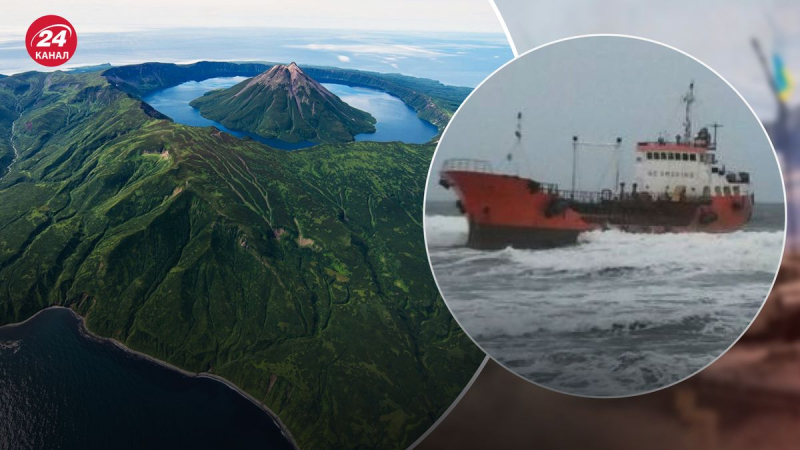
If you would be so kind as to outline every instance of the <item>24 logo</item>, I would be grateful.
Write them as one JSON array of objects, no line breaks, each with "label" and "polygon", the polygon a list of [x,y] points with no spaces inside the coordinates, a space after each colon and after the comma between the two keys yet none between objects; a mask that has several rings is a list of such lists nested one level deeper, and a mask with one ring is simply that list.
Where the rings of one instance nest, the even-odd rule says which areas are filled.
[{"label": "24 logo", "polygon": [[60,16],[48,15],[39,18],[31,24],[26,35],[26,47],[30,56],[39,64],[50,67],[55,67],[63,64],[73,57],[77,46],[77,35],[72,24]]}]

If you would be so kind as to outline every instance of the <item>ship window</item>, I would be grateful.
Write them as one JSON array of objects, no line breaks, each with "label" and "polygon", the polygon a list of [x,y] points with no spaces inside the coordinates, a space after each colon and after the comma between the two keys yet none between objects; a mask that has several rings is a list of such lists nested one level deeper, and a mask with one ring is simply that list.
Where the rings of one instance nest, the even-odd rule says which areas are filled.
[{"label": "ship window", "polygon": [[696,156],[695,154],[691,154],[690,156],[690,160],[692,161],[696,161]]},{"label": "ship window", "polygon": [[656,160],[660,159],[659,157],[659,153],[655,152],[657,153],[653,153],[653,157],[655,158],[652,158]]},{"label": "ship window", "polygon": [[661,159],[666,161],[667,157],[665,152],[661,152]]},{"label": "ship window", "polygon": [[731,194],[730,189],[730,187],[729,186],[725,186],[724,189],[724,193],[726,196]]},{"label": "ship window", "polygon": [[668,159],[670,160],[674,160],[674,154],[672,153],[668,153]]},{"label": "ship window", "polygon": [[740,188],[739,186],[735,186],[734,185],[733,190],[734,195],[740,195]]},{"label": "ship window", "polygon": [[647,159],[649,160],[653,159],[653,153],[651,152],[647,152]]},{"label": "ship window", "polygon": [[682,156],[682,160],[684,161],[688,161],[689,157],[690,156],[686,153],[683,153]]},{"label": "ship window", "polygon": [[716,195],[720,195],[722,194],[721,187],[716,185],[715,190]]}]

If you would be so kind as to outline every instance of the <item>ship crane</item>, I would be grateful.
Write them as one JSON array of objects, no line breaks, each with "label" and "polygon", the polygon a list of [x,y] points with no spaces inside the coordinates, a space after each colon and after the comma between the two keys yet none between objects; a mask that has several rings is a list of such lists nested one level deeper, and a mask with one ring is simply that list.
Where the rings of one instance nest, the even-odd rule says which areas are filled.
[{"label": "ship crane", "polygon": [[617,137],[615,141],[610,143],[598,142],[590,142],[580,141],[578,136],[574,135],[572,139],[573,154],[572,163],[571,194],[573,198],[576,190],[576,185],[578,158],[578,150],[585,148],[606,149],[613,149],[615,170],[615,188],[620,186],[619,175],[620,177],[619,158],[619,152],[622,142],[622,137]]},{"label": "ship crane", "polygon": [[522,112],[518,111],[516,115],[516,128],[514,132],[515,140],[513,144],[506,154],[504,164],[500,169],[516,175],[530,174],[532,172],[531,167],[531,163],[524,151],[522,139]]}]

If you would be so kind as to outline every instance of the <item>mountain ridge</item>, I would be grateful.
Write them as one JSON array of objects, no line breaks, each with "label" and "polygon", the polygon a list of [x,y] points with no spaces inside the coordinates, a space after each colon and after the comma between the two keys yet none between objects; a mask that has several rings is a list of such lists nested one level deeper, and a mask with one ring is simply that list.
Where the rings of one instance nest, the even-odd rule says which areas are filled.
[{"label": "mountain ridge", "polygon": [[198,128],[172,123],[101,75],[54,73],[24,73],[0,80],[0,142],[13,144],[20,156],[0,182],[0,300],[0,324],[18,322],[51,305],[67,306],[83,316],[90,331],[191,372],[209,372],[231,381],[279,415],[302,448],[405,448],[424,432],[459,394],[484,357],[450,316],[431,277],[419,222],[425,177],[434,146],[365,142],[320,145],[308,150],[285,152],[211,128]]}]

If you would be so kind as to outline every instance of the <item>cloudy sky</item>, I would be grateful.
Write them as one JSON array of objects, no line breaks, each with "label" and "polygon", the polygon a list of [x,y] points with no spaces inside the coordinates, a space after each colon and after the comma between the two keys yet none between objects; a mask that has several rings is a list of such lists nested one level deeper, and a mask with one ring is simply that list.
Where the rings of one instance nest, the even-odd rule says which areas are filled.
[{"label": "cloudy sky", "polygon": [[440,0],[425,2],[419,0],[341,1],[315,0],[227,0],[74,0],[68,1],[38,0],[24,3],[0,1],[0,74],[12,74],[30,70],[45,70],[31,59],[25,50],[23,37],[28,26],[38,17],[49,14],[61,15],[71,22],[78,32],[79,42],[75,55],[63,68],[109,63],[119,65],[152,61],[186,63],[202,60],[296,62],[300,64],[338,66],[432,78],[451,85],[475,86],[500,65],[513,57],[499,20],[488,0]]},{"label": "cloudy sky", "polygon": [[[618,135],[624,139],[621,154],[621,181],[629,181],[633,176],[632,160],[636,141],[656,140],[659,134],[670,139],[681,130],[683,115],[681,99],[690,81],[695,80],[697,101],[693,118],[695,130],[717,121],[725,125],[720,131],[718,157],[731,170],[751,172],[757,199],[767,202],[781,202],[783,194],[777,162],[761,125],[747,106],[727,84],[698,62],[674,50],[644,41],[612,37],[599,37],[565,41],[542,48],[510,63],[479,87],[456,114],[444,134],[433,163],[432,176],[437,176],[443,162],[449,158],[477,158],[491,161],[495,169],[515,173],[545,182],[554,182],[567,189],[570,183],[572,156],[571,137],[578,134],[584,142],[613,142]],[[578,189],[596,190],[614,187],[613,156],[609,150],[586,149],[579,154]],[[442,200],[450,196],[435,183],[429,183],[429,200]],[[518,145],[514,136],[517,111],[522,111],[523,141]],[[510,151],[516,164],[508,165],[503,161]]]},{"label": "cloudy sky", "polygon": [[[800,3],[796,0],[566,0],[539,2],[509,0],[495,0],[516,48],[520,53],[551,41],[581,34],[602,33],[628,34],[653,39],[679,48],[702,60],[719,72],[739,90],[762,118],[774,117],[775,106],[763,72],[751,47],[750,40],[754,37],[760,39],[766,49],[777,49],[783,54],[788,66],[797,74],[800,69]],[[795,101],[800,103],[800,95],[795,95]]]},{"label": "cloudy sky", "polygon": [[0,5],[0,32],[24,31],[31,22],[42,15],[55,14],[66,18],[79,30],[86,32],[135,30],[150,28],[192,27],[262,27],[325,28],[359,30],[501,32],[499,23],[488,0],[382,0],[378,1],[368,0],[225,0],[114,0],[38,0],[29,2],[3,1]]}]

